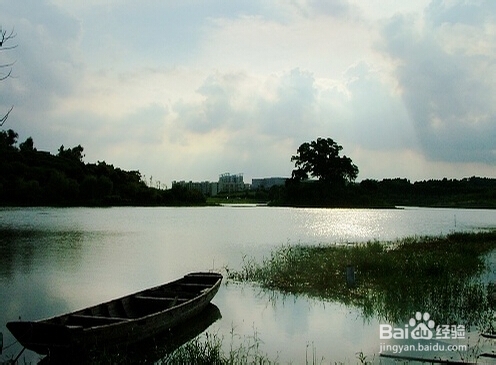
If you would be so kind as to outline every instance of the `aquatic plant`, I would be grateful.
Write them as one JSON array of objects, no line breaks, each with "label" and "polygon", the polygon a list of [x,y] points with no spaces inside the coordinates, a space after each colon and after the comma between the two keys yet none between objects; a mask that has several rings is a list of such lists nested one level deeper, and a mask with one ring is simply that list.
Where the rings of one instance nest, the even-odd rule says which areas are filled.
[{"label": "aquatic plant", "polygon": [[224,337],[214,333],[207,332],[197,337],[164,358],[161,363],[177,365],[188,364],[212,364],[221,365],[244,364],[274,364],[278,363],[277,359],[270,359],[267,354],[262,351],[261,346],[262,342],[256,330],[254,330],[254,336],[240,337],[232,329],[229,350],[223,350]]},{"label": "aquatic plant", "polygon": [[487,291],[491,285],[475,279],[482,274],[486,267],[485,255],[496,248],[496,230],[486,232],[468,233],[453,233],[445,236],[425,237],[411,237],[388,242],[371,241],[363,244],[329,245],[306,246],[302,245],[285,245],[274,251],[260,263],[245,256],[241,270],[228,270],[228,278],[232,280],[256,282],[264,288],[295,294],[307,295],[360,307],[365,318],[375,317],[392,322],[403,322],[420,307],[435,316],[439,323],[447,323],[483,326],[487,321],[484,313],[488,314],[491,306],[491,297]]}]

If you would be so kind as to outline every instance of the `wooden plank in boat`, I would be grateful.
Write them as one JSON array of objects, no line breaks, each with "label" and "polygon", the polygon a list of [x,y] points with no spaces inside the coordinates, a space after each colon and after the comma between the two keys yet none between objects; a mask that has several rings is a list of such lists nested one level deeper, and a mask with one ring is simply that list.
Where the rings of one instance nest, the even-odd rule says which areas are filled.
[{"label": "wooden plank in boat", "polygon": [[189,299],[183,298],[164,297],[146,296],[140,295],[136,295],[134,298],[141,300],[159,301],[184,302],[188,300]]},{"label": "wooden plank in boat", "polygon": [[72,323],[76,323],[77,325],[86,323],[87,324],[95,326],[96,325],[103,325],[115,323],[130,321],[130,318],[114,317],[97,316],[78,314],[72,314],[68,320],[71,325],[75,325]]}]

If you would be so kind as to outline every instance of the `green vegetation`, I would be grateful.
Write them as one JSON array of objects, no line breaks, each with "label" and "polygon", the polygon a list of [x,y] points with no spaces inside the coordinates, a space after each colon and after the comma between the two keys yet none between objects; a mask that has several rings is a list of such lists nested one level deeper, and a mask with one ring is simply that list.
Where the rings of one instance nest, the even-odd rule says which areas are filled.
[{"label": "green vegetation", "polygon": [[[31,137],[18,144],[18,134],[11,129],[0,131],[0,206],[108,206],[131,205],[163,206],[248,203],[253,204],[267,203],[277,206],[333,207],[375,207],[380,208],[400,206],[462,207],[467,208],[496,208],[496,179],[472,177],[459,180],[432,180],[412,183],[406,179],[365,180],[359,183],[354,182],[359,170],[348,157],[338,155],[343,148],[329,138],[302,144],[292,158],[296,168],[285,186],[274,186],[267,190],[246,191],[220,195],[208,199],[199,192],[176,186],[168,190],[147,186],[139,171],[125,171],[105,162],[84,163],[83,147],[79,145],[72,148],[59,147],[57,155],[37,150]],[[309,176],[316,177],[317,181],[304,180]]]},{"label": "green vegetation", "polygon": [[343,148],[330,138],[319,138],[315,141],[303,143],[297,150],[297,154],[291,157],[291,161],[295,163],[296,168],[292,173],[292,180],[299,181],[308,179],[308,175],[317,178],[326,185],[330,186],[343,185],[347,182],[352,182],[357,178],[359,170],[357,166],[353,164],[351,159],[346,156],[339,156],[340,152]]},{"label": "green vegetation", "polygon": [[[219,335],[206,332],[187,343],[157,363],[162,363],[175,365],[190,364],[204,364],[229,365],[262,364],[266,365],[275,364],[279,364],[282,362],[277,358],[270,358],[262,349],[263,342],[256,331],[253,336],[243,337],[235,334],[231,330],[231,337],[229,342]],[[318,358],[315,348],[307,344],[307,349],[305,353],[305,365],[313,364],[311,365],[326,363],[326,358]],[[357,361],[349,364],[370,364],[363,352],[357,352],[356,357]],[[228,350],[225,350],[226,341],[230,346]],[[334,362],[334,364],[346,364],[342,362]]]},{"label": "green vegetation", "polygon": [[12,130],[0,131],[0,205],[9,206],[76,206],[80,205],[93,206],[140,205],[204,205],[206,200],[199,192],[189,191],[178,186],[168,190],[163,190],[146,186],[139,171],[125,171],[104,162],[93,164],[83,162],[83,149],[80,145],[67,149],[63,145],[59,149],[57,155],[37,150],[31,137],[17,146],[18,135]]},{"label": "green vegetation", "polygon": [[338,186],[330,186],[319,181],[298,182],[292,179],[288,179],[285,186],[272,187],[269,193],[270,204],[277,206],[334,207],[362,207],[385,208],[399,206],[453,207],[462,208],[485,208],[492,209],[496,208],[496,179],[477,177],[459,179],[450,179],[419,181],[412,183],[406,179],[363,180],[359,183],[350,183]]},{"label": "green vegetation", "polygon": [[[488,232],[472,233],[455,233],[440,237],[414,237],[391,242],[370,242],[363,244],[305,246],[301,245],[281,247],[260,263],[248,258],[240,271],[228,271],[228,278],[240,281],[253,281],[265,288],[295,294],[302,294],[339,302],[360,308],[365,318],[375,317],[390,322],[403,322],[420,308],[430,313],[441,323],[461,323],[491,330],[492,320],[492,310],[496,309],[495,290],[494,283],[487,284],[475,278],[486,270],[485,255],[496,248],[496,230]],[[355,279],[352,283],[347,281],[347,266],[354,269]]]},{"label": "green vegetation", "polygon": [[483,208],[492,209],[496,208],[496,179],[476,177],[469,178],[420,181],[413,183],[406,179],[363,180],[359,183],[350,183],[332,186],[318,181],[296,181],[292,179],[288,179],[285,186],[274,186],[268,189],[249,190],[227,194],[221,193],[214,197],[207,198],[208,204],[260,204],[267,203],[274,206],[309,207],[369,208],[393,208],[399,206],[413,206],[463,208]]},{"label": "green vegetation", "polygon": [[[261,347],[261,341],[256,332],[253,337],[243,339],[239,336],[231,332],[230,348],[227,352],[223,348],[224,339],[216,334],[212,334],[207,332],[187,343],[163,359],[164,363],[169,364],[216,364],[220,365],[243,364],[277,364],[277,359],[273,360],[269,359],[268,355],[262,352]],[[237,339],[243,340],[238,343]]]},{"label": "green vegetation", "polygon": [[222,192],[213,197],[207,197],[207,204],[213,205],[224,204],[266,204],[269,200],[269,195],[268,191],[260,189],[261,190],[247,190],[239,192],[235,192],[227,193]]},{"label": "green vegetation", "polygon": [[[381,181],[368,179],[359,183],[355,183],[359,170],[349,157],[339,155],[342,147],[330,138],[319,138],[315,141],[303,143],[297,150],[297,154],[291,157],[291,161],[295,163],[295,168],[292,172],[292,177],[286,181],[286,185],[272,188],[269,193],[270,204],[278,206],[333,207],[375,207],[379,208],[401,206],[460,207],[469,208],[496,208],[496,179],[480,178],[473,177],[468,179],[456,180],[433,180],[411,183],[406,179],[385,179]],[[318,180],[308,180],[309,175]]]},{"label": "green vegetation", "polygon": [[449,179],[420,181],[412,183],[406,179],[385,179],[381,181],[369,180],[364,180],[358,185],[359,195],[370,197],[371,201],[384,202],[387,204],[411,206],[450,207],[479,208],[496,208],[496,179],[475,177],[460,179]]}]

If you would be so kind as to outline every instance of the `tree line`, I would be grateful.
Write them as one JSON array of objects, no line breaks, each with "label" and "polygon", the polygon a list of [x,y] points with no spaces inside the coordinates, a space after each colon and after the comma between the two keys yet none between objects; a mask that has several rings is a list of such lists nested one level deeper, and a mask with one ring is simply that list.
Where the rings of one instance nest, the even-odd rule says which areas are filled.
[{"label": "tree line", "polygon": [[83,146],[79,145],[68,149],[62,145],[56,155],[43,151],[39,151],[35,148],[33,139],[29,137],[23,142],[18,144],[18,135],[13,129],[0,131],[0,206],[108,206],[131,205],[138,206],[175,205],[204,205],[207,199],[199,193],[179,187],[163,190],[147,186],[139,171],[126,171],[105,162],[89,163],[84,162]]},{"label": "tree line", "polygon": [[319,138],[315,141],[303,143],[297,150],[297,154],[291,157],[291,161],[295,163],[295,167],[290,178],[283,187],[274,187],[267,193],[272,205],[297,206],[342,207],[379,207],[412,206],[482,208],[496,208],[496,179],[480,177],[472,177],[459,180],[454,179],[430,180],[421,181],[412,183],[407,179],[401,178],[377,180],[368,179],[355,183],[359,170],[349,157],[340,155],[342,147],[330,138]]},{"label": "tree line", "polygon": [[[171,189],[160,189],[148,186],[139,171],[126,171],[105,162],[84,163],[84,148],[80,145],[70,148],[60,147],[56,155],[35,149],[34,140],[30,137],[18,144],[18,134],[11,129],[0,131],[0,205],[7,206],[155,206],[206,205],[206,197],[199,192],[176,185]],[[415,182],[402,178],[377,180],[367,179],[357,183],[358,168],[349,157],[339,155],[343,148],[330,138],[319,138],[315,141],[303,143],[291,159],[295,164],[295,168],[284,186],[275,186],[270,189],[250,192],[257,201],[269,201],[271,205],[321,207],[378,207],[410,206],[496,208],[496,179],[475,176],[458,180],[454,179],[430,180]]]},{"label": "tree line", "polygon": [[413,182],[404,178],[385,179],[381,180],[367,179],[360,182],[355,182],[342,186],[328,186],[317,180],[297,182],[291,179],[287,180],[285,186],[275,186],[266,192],[271,205],[282,206],[331,207],[351,208],[355,207],[372,208],[384,208],[402,206],[444,207],[469,208],[481,208],[496,209],[496,179],[492,178],[472,176],[460,179],[443,179],[437,180],[433,179]]}]

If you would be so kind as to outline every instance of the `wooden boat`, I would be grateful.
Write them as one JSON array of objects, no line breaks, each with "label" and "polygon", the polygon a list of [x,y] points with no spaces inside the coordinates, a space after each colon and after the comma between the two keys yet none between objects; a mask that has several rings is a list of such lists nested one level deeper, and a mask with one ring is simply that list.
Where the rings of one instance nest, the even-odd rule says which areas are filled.
[{"label": "wooden boat", "polygon": [[165,284],[77,311],[46,319],[32,322],[26,321],[15,321],[7,323],[7,327],[17,340],[26,348],[41,354],[46,354],[71,351],[85,351],[102,348],[109,348],[119,345],[136,343],[157,335],[163,331],[176,326],[201,312],[211,301],[217,292],[223,276],[217,273],[196,272],[188,274],[181,278]]}]

